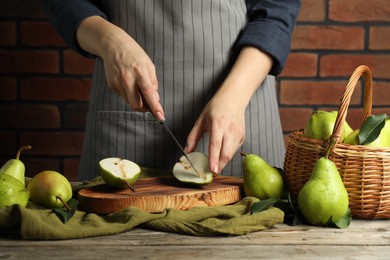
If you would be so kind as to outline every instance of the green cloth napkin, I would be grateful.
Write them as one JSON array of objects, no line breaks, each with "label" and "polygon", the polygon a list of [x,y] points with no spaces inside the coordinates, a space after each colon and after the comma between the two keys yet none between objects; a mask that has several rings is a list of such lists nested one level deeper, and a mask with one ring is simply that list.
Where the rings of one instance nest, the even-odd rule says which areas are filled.
[{"label": "green cloth napkin", "polygon": [[23,239],[36,240],[48,240],[71,239],[116,234],[127,231],[137,227],[167,232],[201,236],[220,235],[241,235],[266,229],[276,224],[283,222],[284,214],[280,209],[272,207],[259,213],[251,214],[251,207],[258,199],[251,197],[246,197],[236,204],[224,206],[208,207],[197,207],[184,211],[173,209],[167,209],[161,213],[149,213],[138,209],[134,207],[129,207],[121,211],[112,214],[104,215],[98,215],[77,210],[74,215],[65,225],[51,209],[39,209],[29,206],[26,208],[16,205],[0,208],[0,232],[14,228],[18,231]]}]

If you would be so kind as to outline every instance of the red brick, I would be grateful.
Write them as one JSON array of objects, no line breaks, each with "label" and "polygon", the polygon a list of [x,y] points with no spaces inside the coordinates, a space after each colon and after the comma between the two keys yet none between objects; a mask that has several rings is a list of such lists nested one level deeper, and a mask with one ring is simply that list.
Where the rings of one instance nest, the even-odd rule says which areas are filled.
[{"label": "red brick", "polygon": [[67,74],[80,74],[84,75],[88,74],[92,74],[95,62],[95,60],[93,59],[89,59],[82,56],[72,50],[65,50],[63,56],[64,54],[64,72]]},{"label": "red brick", "polygon": [[36,105],[0,105],[0,127],[9,128],[56,128],[60,127],[60,113],[58,107],[53,105],[38,104]]},{"label": "red brick", "polygon": [[390,82],[374,82],[373,85],[373,96],[372,103],[373,101],[373,106],[390,106]]},{"label": "red brick", "polygon": [[77,101],[88,101],[91,82],[90,78],[81,79],[59,78],[28,78],[21,80],[21,98],[27,100],[34,100],[57,101],[64,101],[68,100]]},{"label": "red brick", "polygon": [[301,7],[298,18],[298,21],[301,22],[305,21],[306,22],[317,22],[324,21],[325,19],[325,12],[326,14],[325,5],[325,0],[301,0]]},{"label": "red brick", "polygon": [[286,133],[285,133],[283,137],[284,137],[284,142],[286,150],[287,150],[288,145],[289,141],[289,134],[292,132],[288,132]]},{"label": "red brick", "polygon": [[283,132],[291,132],[304,127],[306,123],[313,111],[313,109],[309,108],[281,108],[279,109],[281,120]]},{"label": "red brick", "polygon": [[280,77],[312,77],[317,75],[317,64],[318,56],[317,54],[307,53],[291,53],[288,58],[285,67],[283,71],[280,75]]},{"label": "red brick", "polygon": [[[361,125],[363,122],[363,104],[362,106],[358,108],[350,107],[347,112],[347,121],[349,124],[353,129],[357,129],[361,127]],[[377,107],[373,106],[372,113],[370,114],[378,114],[385,113],[389,115],[390,115],[390,108],[382,107]]]},{"label": "red brick", "polygon": [[34,158],[28,157],[23,159],[26,169],[26,176],[28,177],[32,177],[36,175],[38,173],[45,170],[51,170],[56,171],[61,173],[62,170],[61,165],[61,159],[57,158],[44,157],[42,158]]},{"label": "red brick", "polygon": [[360,50],[364,48],[364,39],[365,35],[363,27],[339,26],[325,26],[303,25],[297,25],[292,35],[292,49],[308,49],[313,50],[322,49],[345,50]]},{"label": "red brick", "polygon": [[77,179],[77,174],[80,163],[80,159],[78,158],[69,158],[63,160],[63,175],[67,177],[69,181],[76,181]]},{"label": "red brick", "polygon": [[370,30],[369,49],[374,50],[390,50],[390,43],[389,39],[390,31],[390,27],[384,27],[374,26],[370,28]]},{"label": "red brick", "polygon": [[331,20],[345,22],[357,22],[361,21],[365,22],[370,21],[390,21],[390,0],[369,0],[371,1],[363,0],[329,0],[329,17]]},{"label": "red brick", "polygon": [[64,127],[68,128],[72,128],[83,129],[85,126],[87,114],[88,106],[88,104],[84,103],[86,104],[70,104],[66,105],[64,113]]},{"label": "red brick", "polygon": [[360,128],[362,123],[363,117],[363,105],[362,105],[357,108],[351,107],[348,108],[347,113],[346,120],[351,127],[352,129],[356,129]]},{"label": "red brick", "polygon": [[16,33],[16,24],[13,22],[0,22],[0,45],[15,45],[17,40]]},{"label": "red brick", "polygon": [[16,156],[16,153],[19,147],[18,142],[18,136],[16,132],[4,131],[0,131],[0,147],[1,147],[0,151],[0,155],[5,156],[10,156],[7,160]]},{"label": "red brick", "polygon": [[20,39],[22,45],[33,46],[66,46],[65,42],[59,34],[55,30],[53,26],[48,22],[41,22],[29,21],[27,22],[21,22],[20,27]]},{"label": "red brick", "polygon": [[19,0],[15,1],[0,1],[0,17],[18,17],[39,18],[44,18],[47,16],[44,14],[43,7],[43,0]]},{"label": "red brick", "polygon": [[360,65],[366,65],[371,69],[372,75],[374,79],[379,78],[390,79],[390,55],[374,55],[364,54],[360,55],[346,54],[332,54],[321,57],[320,64],[320,74],[322,77],[343,76],[348,76],[352,75],[353,71]]},{"label": "red brick", "polygon": [[0,100],[16,100],[18,95],[17,82],[15,78],[7,77],[0,77],[0,91],[1,95],[0,96]]},{"label": "red brick", "polygon": [[59,73],[58,53],[54,51],[32,51],[10,50],[0,50],[0,58],[2,61],[0,64],[0,73]]},{"label": "red brick", "polygon": [[21,143],[28,144],[32,145],[33,149],[31,150],[31,154],[38,155],[62,156],[71,155],[75,155],[79,156],[81,153],[83,138],[84,135],[83,132],[47,132],[42,131],[38,132],[26,132],[22,133],[20,139]]},{"label": "red brick", "polygon": [[[339,105],[344,92],[345,88],[347,82],[343,81],[305,81],[281,80],[280,99],[280,103],[283,105]],[[352,96],[351,100],[351,104],[360,104],[361,88],[356,88]]]},{"label": "red brick", "polygon": [[380,107],[376,108],[374,107],[372,111],[372,113],[373,115],[378,114],[382,114],[382,113],[386,114],[390,116],[390,108],[386,107]]}]

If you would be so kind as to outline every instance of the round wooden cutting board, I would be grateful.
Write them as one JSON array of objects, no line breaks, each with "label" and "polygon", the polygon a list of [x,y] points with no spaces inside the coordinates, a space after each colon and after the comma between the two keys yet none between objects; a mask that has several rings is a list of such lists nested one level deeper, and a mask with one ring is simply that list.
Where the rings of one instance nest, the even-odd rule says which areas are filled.
[{"label": "round wooden cutting board", "polygon": [[79,204],[79,209],[86,212],[101,214],[107,214],[116,212],[131,206],[133,206],[145,211],[153,213],[161,212],[168,208],[173,208],[181,210],[187,210],[196,206],[218,206],[231,204],[237,202],[243,198],[243,188],[242,190],[243,179],[238,177],[218,176],[214,178],[213,183],[203,186],[197,186],[189,187],[180,182],[173,177],[145,178],[138,179],[134,186],[137,191],[133,192],[129,189],[114,189],[109,187],[105,184],[100,184],[92,187],[81,189],[78,194]]}]

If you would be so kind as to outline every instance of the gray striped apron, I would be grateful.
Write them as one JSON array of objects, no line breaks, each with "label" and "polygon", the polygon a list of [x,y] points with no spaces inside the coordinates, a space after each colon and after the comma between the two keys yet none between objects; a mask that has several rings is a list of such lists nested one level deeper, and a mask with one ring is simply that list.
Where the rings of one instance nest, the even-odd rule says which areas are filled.
[{"label": "gray striped apron", "polygon": [[[159,92],[167,123],[183,146],[185,146],[187,137],[202,109],[219,86],[235,58],[231,49],[247,21],[245,0],[122,0],[103,0],[101,9],[108,15],[110,21],[127,31],[144,49],[155,64],[159,85]],[[119,157],[129,159],[144,167],[170,170],[181,155],[170,138],[161,126],[156,122],[151,114],[131,111],[122,98],[107,86],[102,60],[98,58],[96,62],[89,104],[82,155],[78,176],[78,180],[89,180],[99,175],[98,161],[107,157]],[[268,76],[252,98],[246,110],[246,140],[240,150],[249,153],[256,153],[273,165],[282,168],[285,148],[280,122],[275,90],[275,80],[273,76]],[[222,174],[240,176],[242,158],[238,152],[224,169]],[[195,150],[207,153],[208,143],[208,134],[206,133]]]}]

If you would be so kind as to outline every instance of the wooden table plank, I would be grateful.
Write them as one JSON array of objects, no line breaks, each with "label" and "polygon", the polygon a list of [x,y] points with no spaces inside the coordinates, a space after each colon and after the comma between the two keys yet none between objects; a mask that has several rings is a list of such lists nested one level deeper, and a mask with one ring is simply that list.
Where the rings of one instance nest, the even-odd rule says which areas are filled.
[{"label": "wooden table plank", "polygon": [[31,259],[35,258],[44,259],[113,259],[117,258],[140,259],[243,259],[255,258],[302,259],[324,258],[333,259],[390,259],[390,220],[352,220],[350,227],[346,229],[323,228],[319,227],[302,225],[298,226],[289,226],[281,223],[270,229],[241,236],[225,237],[198,237],[167,233],[136,228],[130,231],[115,235],[78,239],[55,241],[26,241],[14,236],[0,235],[0,259]]}]

